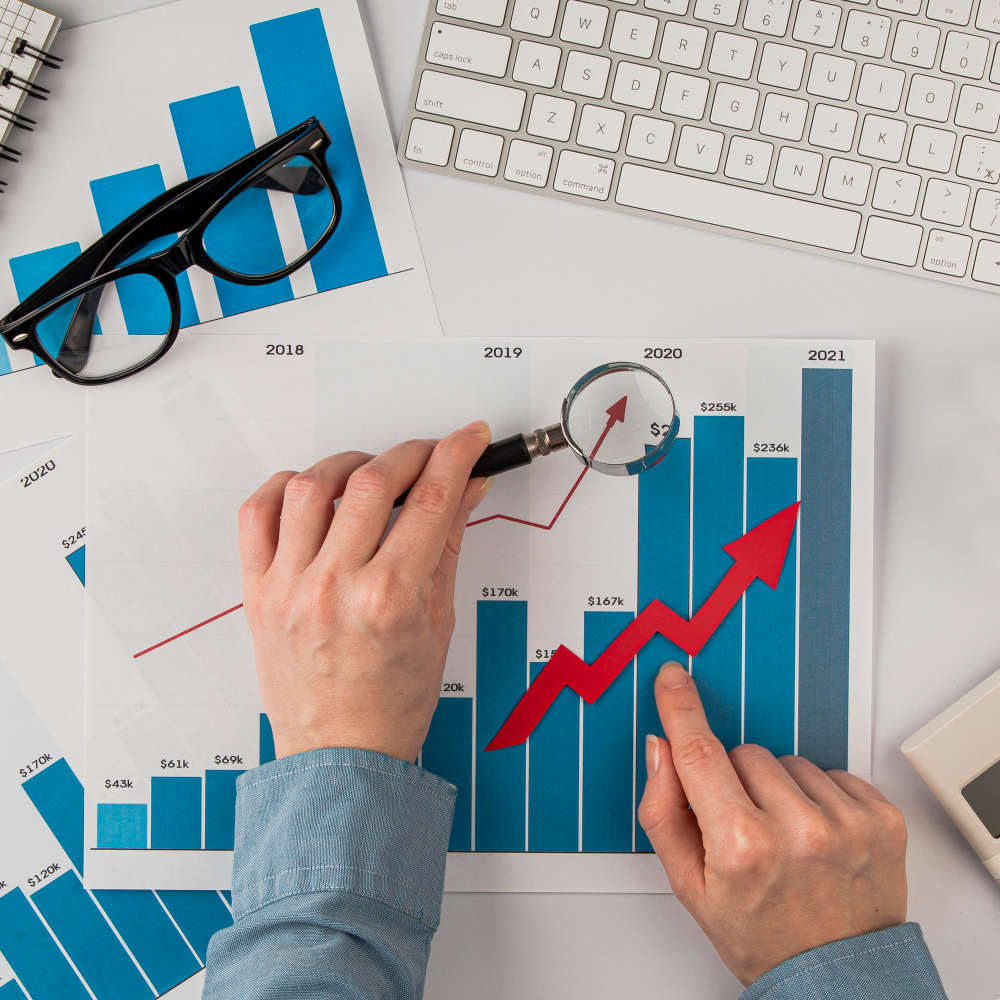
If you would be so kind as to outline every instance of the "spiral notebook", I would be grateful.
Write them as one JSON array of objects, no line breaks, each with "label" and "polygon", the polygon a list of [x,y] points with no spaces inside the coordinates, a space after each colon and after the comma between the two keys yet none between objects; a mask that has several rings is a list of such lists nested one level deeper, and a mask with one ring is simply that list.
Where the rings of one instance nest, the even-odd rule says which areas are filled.
[{"label": "spiral notebook", "polygon": [[62,60],[49,52],[49,47],[61,24],[61,19],[50,13],[17,0],[0,0],[0,158],[16,163],[20,156],[16,148],[15,136],[18,130],[31,131],[37,123],[32,110],[24,105],[32,103],[29,99],[46,100],[49,91],[35,81],[42,67],[59,68]]}]

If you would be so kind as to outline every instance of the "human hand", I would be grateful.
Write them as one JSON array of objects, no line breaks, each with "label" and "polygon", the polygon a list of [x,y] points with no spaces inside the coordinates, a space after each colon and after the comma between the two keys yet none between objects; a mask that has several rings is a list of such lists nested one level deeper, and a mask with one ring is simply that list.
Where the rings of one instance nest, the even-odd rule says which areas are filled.
[{"label": "human hand", "polygon": [[[241,507],[239,521],[245,611],[254,639],[259,685],[279,758],[308,750],[333,747],[367,748],[413,763],[424,741],[437,703],[454,620],[453,598],[459,551],[470,513],[485,496],[491,484],[468,476],[490,440],[489,426],[477,421],[439,441],[408,441],[376,457],[351,451],[327,458],[302,473],[282,472],[272,477]],[[409,488],[410,493],[383,543],[395,499]]]},{"label": "human hand", "polygon": [[694,682],[678,663],[664,665],[654,686],[657,706],[667,739],[647,737],[646,750],[648,778],[638,815],[677,896],[701,926],[730,970],[746,987],[783,961],[823,944],[904,923],[907,892],[905,869],[906,828],[901,813],[872,786],[845,771],[825,772],[799,756],[776,758],[761,746],[743,745],[728,754],[710,729]]}]

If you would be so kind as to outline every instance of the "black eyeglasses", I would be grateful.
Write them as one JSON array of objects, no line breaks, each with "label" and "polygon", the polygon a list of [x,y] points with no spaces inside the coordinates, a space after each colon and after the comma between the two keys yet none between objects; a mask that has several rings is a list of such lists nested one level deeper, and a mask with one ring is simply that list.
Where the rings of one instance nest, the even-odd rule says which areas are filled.
[{"label": "black eyeglasses", "polygon": [[[176,339],[181,325],[181,301],[176,276],[195,265],[224,280],[245,285],[261,285],[280,280],[303,266],[329,242],[341,219],[341,199],[326,157],[332,140],[321,122],[313,117],[220,171],[179,184],[127,218],[65,267],[0,321],[0,335],[12,349],[33,351],[55,374],[79,385],[109,384],[144,370],[164,356]],[[261,231],[254,221],[264,213],[273,229],[273,198],[293,204],[304,239],[282,253],[239,235]],[[98,315],[102,300],[112,286],[127,314],[127,335],[102,331]],[[164,237],[180,236],[164,248]],[[299,255],[287,265],[286,253]]]}]

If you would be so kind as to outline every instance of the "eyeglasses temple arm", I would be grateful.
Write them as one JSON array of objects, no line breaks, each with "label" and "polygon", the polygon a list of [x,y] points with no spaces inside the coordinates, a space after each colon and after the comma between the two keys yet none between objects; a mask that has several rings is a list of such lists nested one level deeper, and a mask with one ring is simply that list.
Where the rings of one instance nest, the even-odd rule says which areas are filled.
[{"label": "eyeglasses temple arm", "polygon": [[79,374],[85,366],[88,358],[96,319],[105,286],[101,285],[93,288],[80,297],[59,352],[57,361],[67,369],[75,374]]}]

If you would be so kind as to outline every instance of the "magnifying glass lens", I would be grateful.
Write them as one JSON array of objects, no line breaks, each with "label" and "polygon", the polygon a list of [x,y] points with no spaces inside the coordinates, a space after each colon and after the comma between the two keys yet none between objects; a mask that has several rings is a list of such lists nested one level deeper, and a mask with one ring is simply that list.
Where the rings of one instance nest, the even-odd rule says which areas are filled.
[{"label": "magnifying glass lens", "polygon": [[625,362],[603,366],[589,373],[576,384],[564,402],[563,413],[563,430],[574,451],[595,470],[616,475],[633,475],[655,465],[667,452],[675,439],[679,425],[674,398],[668,386],[655,372],[642,366]]}]

